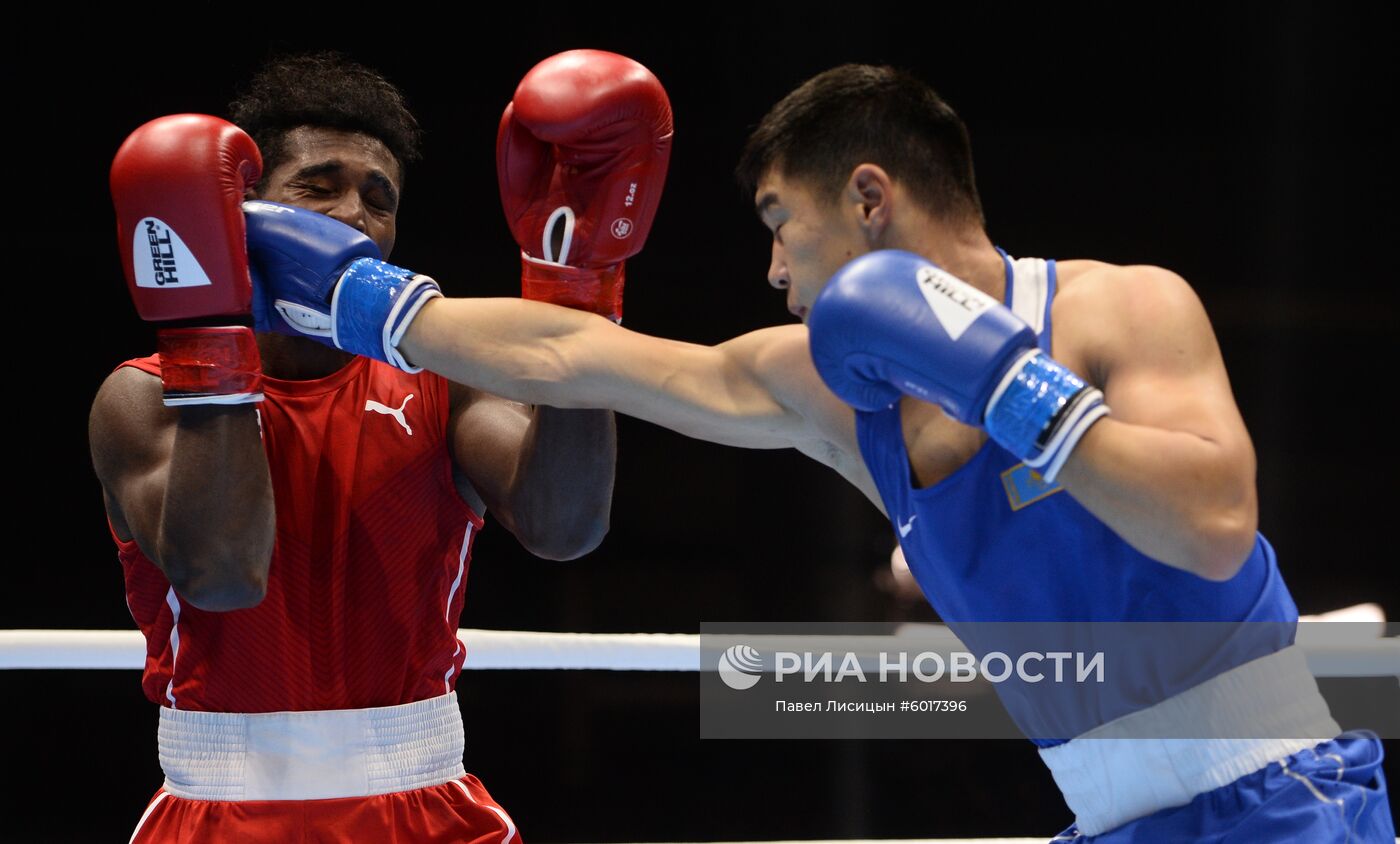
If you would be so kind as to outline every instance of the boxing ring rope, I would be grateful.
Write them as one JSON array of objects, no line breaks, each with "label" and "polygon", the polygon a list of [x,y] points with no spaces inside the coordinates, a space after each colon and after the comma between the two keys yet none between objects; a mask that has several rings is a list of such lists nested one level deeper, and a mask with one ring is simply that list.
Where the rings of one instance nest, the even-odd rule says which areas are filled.
[{"label": "boxing ring rope", "polygon": [[[468,648],[467,670],[554,670],[701,671],[701,636],[692,634],[640,633],[610,634],[460,629],[458,635]],[[140,631],[112,630],[32,630],[0,630],[0,669],[140,669],[145,665],[146,645]],[[1383,626],[1377,626],[1377,638],[1363,641],[1326,636],[1326,625],[1310,625],[1299,630],[1298,643],[1305,652],[1310,670],[1316,677],[1400,677],[1400,637],[1381,637]],[[876,657],[881,650],[916,646],[945,654],[966,649],[944,624],[905,625],[891,636],[750,636],[745,641],[761,650],[821,650],[831,648]]]}]

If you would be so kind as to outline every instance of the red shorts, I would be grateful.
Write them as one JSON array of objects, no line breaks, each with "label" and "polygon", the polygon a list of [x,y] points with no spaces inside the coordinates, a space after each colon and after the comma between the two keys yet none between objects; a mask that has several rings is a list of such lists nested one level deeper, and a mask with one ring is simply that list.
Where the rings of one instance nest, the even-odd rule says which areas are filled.
[{"label": "red shorts", "polygon": [[202,842],[238,842],[244,844],[357,844],[362,841],[389,844],[522,844],[513,822],[491,797],[476,777],[469,774],[459,779],[414,790],[364,797],[311,800],[258,801],[187,800],[159,790],[145,811],[131,840],[132,844],[195,844]]}]

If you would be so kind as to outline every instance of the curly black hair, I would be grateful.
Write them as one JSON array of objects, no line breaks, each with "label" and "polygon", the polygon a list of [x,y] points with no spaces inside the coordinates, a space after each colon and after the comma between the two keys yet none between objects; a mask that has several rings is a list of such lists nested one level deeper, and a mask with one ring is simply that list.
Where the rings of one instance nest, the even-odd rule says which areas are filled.
[{"label": "curly black hair", "polygon": [[264,178],[283,162],[287,132],[303,125],[360,132],[382,141],[402,168],[419,159],[421,132],[417,120],[408,110],[402,93],[381,74],[335,51],[283,56],[264,66],[229,106],[231,120],[247,132],[258,145],[264,160]]}]

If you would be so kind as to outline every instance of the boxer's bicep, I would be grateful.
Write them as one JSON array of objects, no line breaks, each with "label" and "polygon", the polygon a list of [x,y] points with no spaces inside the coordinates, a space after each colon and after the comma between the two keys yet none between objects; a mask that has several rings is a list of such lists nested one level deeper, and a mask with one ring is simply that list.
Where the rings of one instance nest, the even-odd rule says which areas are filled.
[{"label": "boxer's bicep", "polygon": [[799,324],[772,329],[753,366],[760,380],[779,403],[796,414],[803,423],[792,432],[797,447],[810,456],[835,469],[863,491],[874,488],[860,456],[856,438],[854,411],[830,391],[816,370],[811,357],[807,329]]}]

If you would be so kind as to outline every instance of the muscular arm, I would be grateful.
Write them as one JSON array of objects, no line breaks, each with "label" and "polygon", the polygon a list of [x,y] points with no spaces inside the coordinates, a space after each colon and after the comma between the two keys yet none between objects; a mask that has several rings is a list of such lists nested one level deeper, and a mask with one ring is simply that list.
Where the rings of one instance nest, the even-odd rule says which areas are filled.
[{"label": "muscular arm", "polygon": [[1112,414],[1089,429],[1058,478],[1075,498],[1142,553],[1216,581],[1231,578],[1247,558],[1255,542],[1257,511],[1254,450],[1233,398],[1216,340],[1199,300],[1183,280],[1167,271],[1151,267],[1107,267],[1087,272],[1055,300],[1056,350],[1062,348],[1088,378],[1101,386]]},{"label": "muscular arm", "polygon": [[107,377],[94,402],[88,423],[93,464],[103,487],[106,507],[119,538],[134,538],[145,555],[164,572],[178,594],[188,602],[204,610],[225,611],[257,605],[264,595],[276,531],[271,482],[254,406],[165,408],[159,378],[126,366]]},{"label": "muscular arm", "polygon": [[615,471],[616,431],[613,413],[605,410],[565,410],[544,406],[531,407],[453,383],[451,429],[454,460],[483,504],[530,552],[542,558],[558,560],[574,559],[596,549],[608,531]]},{"label": "muscular arm", "polygon": [[835,469],[878,503],[877,495],[857,451],[852,411],[827,391],[811,365],[805,327],[794,325],[760,330],[713,347],[656,338],[623,329],[598,316],[534,302],[509,299],[439,299],[426,305],[398,347],[411,361],[457,381],[520,401],[565,408],[609,408],[709,441],[749,448],[795,448]]}]

